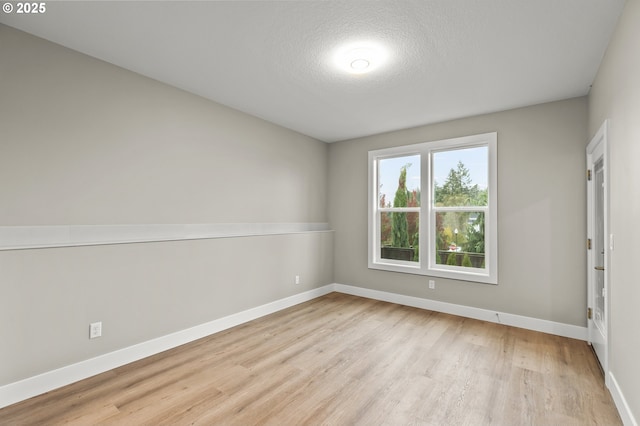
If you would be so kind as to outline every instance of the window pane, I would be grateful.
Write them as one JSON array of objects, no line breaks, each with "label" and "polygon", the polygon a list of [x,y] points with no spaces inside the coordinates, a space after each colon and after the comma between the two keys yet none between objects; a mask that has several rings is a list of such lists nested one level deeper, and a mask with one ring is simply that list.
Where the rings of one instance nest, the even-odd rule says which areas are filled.
[{"label": "window pane", "polygon": [[395,212],[380,212],[380,242],[381,252],[380,257],[383,259],[391,259],[418,262],[419,258],[418,248],[419,246],[419,212],[413,212],[401,213]]},{"label": "window pane", "polygon": [[436,212],[436,263],[476,268],[485,268],[485,217],[484,212]]},{"label": "window pane", "polygon": [[378,163],[378,184],[379,186],[378,199],[380,207],[416,207],[420,206],[420,155],[413,155],[399,157],[380,159]]},{"label": "window pane", "polygon": [[433,154],[434,197],[436,206],[487,206],[488,200],[488,146],[437,152]]}]

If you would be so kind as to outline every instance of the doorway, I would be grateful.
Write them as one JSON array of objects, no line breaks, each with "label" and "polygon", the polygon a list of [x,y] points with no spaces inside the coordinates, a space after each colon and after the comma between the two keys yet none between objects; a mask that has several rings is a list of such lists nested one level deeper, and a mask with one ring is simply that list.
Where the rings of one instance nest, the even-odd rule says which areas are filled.
[{"label": "doorway", "polygon": [[608,241],[608,180],[607,135],[607,123],[606,120],[587,147],[587,221],[588,225],[587,258],[588,305],[587,309],[589,342],[592,346],[605,375],[605,380],[608,386],[608,365],[609,305],[608,301],[609,283],[609,254],[613,241]]}]

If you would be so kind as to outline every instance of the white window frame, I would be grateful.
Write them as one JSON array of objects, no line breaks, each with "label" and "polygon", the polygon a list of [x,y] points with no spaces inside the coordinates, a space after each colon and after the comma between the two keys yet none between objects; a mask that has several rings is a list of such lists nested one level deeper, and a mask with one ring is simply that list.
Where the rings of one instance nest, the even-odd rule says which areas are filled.
[{"label": "white window frame", "polygon": [[[368,268],[373,269],[492,284],[498,284],[497,189],[497,132],[488,133],[369,151],[368,190]],[[434,207],[432,166],[433,154],[438,152],[477,147],[488,146],[488,205],[468,207]],[[439,264],[435,260],[436,249],[435,244],[435,216],[437,211],[462,211],[485,212],[485,269],[470,268]],[[378,197],[378,161],[381,159],[418,154],[421,156],[421,185],[422,199],[421,206],[417,208],[380,208]],[[412,262],[381,258],[379,212],[396,211],[418,211],[420,228],[419,246],[420,262]]]}]

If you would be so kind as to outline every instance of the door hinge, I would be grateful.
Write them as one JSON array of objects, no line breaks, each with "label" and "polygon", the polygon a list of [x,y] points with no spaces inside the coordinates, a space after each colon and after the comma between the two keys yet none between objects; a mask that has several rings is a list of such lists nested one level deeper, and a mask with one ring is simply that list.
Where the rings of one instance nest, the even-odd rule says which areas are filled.
[{"label": "door hinge", "polygon": [[592,173],[590,169],[588,169],[587,172],[587,180],[590,181],[591,181],[592,177]]},{"label": "door hinge", "polygon": [[587,249],[590,250],[591,250],[592,246],[592,241],[589,237],[587,240]]},{"label": "door hinge", "polygon": [[592,308],[589,307],[587,310],[587,317],[588,319],[592,319]]}]

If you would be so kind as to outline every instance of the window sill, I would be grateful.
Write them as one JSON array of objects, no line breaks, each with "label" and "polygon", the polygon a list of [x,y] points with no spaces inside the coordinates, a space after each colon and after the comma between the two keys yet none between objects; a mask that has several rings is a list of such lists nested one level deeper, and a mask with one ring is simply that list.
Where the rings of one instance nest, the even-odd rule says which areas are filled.
[{"label": "window sill", "polygon": [[390,272],[403,273],[441,278],[485,284],[497,285],[497,277],[484,273],[478,273],[459,270],[434,268],[429,269],[423,268],[419,265],[411,265],[412,262],[404,262],[398,261],[393,263],[379,262],[370,262],[368,266],[369,269],[386,271]]}]

